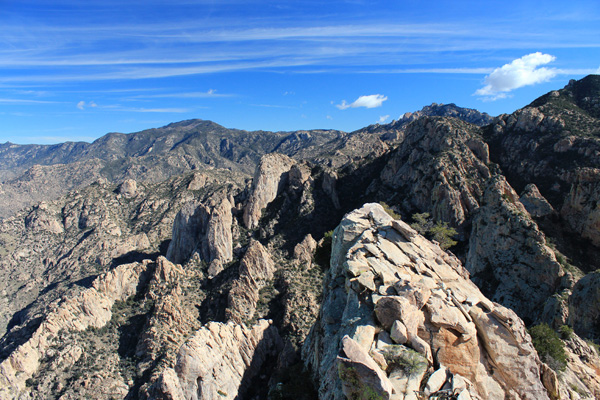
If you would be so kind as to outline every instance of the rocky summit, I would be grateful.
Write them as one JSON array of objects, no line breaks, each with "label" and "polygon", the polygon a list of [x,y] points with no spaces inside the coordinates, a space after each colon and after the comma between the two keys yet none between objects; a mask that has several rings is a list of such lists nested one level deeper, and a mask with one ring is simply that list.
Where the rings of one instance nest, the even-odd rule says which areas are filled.
[{"label": "rocky summit", "polygon": [[430,399],[567,400],[600,398],[600,274],[600,76],[592,75],[540,97],[521,110],[495,117],[451,104],[433,104],[386,125],[374,125],[352,132],[321,130],[288,132],[252,132],[228,129],[209,121],[191,120],[132,134],[111,133],[92,143],[66,143],[51,146],[0,144],[0,301],[0,399],[288,399],[417,400]]}]

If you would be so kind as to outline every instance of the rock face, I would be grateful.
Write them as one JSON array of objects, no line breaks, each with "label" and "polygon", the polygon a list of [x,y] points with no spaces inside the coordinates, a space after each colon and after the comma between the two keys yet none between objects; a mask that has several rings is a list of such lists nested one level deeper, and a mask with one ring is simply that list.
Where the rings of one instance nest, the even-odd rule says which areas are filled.
[{"label": "rock face", "polygon": [[579,335],[587,337],[595,337],[600,335],[600,270],[587,275],[579,280],[573,289],[573,292],[569,299],[569,310],[570,324]]},{"label": "rock face", "polygon": [[257,241],[253,240],[249,245],[240,263],[239,272],[239,278],[234,281],[228,296],[228,307],[226,311],[227,319],[237,322],[248,321],[253,317],[259,297],[259,292],[273,277],[275,271],[275,267],[270,255],[262,245]]},{"label": "rock face", "polygon": [[556,392],[558,393],[560,399],[571,399],[575,398],[590,399],[596,399],[600,398],[600,375],[598,372],[600,369],[600,360],[598,352],[595,348],[574,334],[565,341],[565,349],[567,356],[567,367],[558,377],[559,385]]},{"label": "rock face", "polygon": [[553,251],[546,245],[545,237],[520,201],[517,195],[503,177],[498,176],[491,179],[483,197],[483,203],[474,219],[466,265],[474,280],[491,299],[511,308],[521,316],[532,321],[537,319],[547,298],[560,289],[561,281],[564,271],[556,259]]},{"label": "rock face", "polygon": [[263,363],[270,357],[275,357],[283,345],[275,327],[265,320],[259,320],[257,324],[250,328],[230,322],[226,324],[211,322],[197,332],[180,348],[175,368],[165,370],[151,389],[149,399],[204,399],[209,400],[242,398],[253,377],[258,374]]},{"label": "rock face", "polygon": [[254,175],[250,196],[244,210],[243,220],[245,226],[249,229],[255,228],[261,216],[262,211],[281,191],[284,187],[287,181],[287,174],[295,163],[291,158],[275,153],[264,156],[261,160]]},{"label": "rock face", "polygon": [[[26,382],[38,369],[41,361],[48,353],[52,345],[60,341],[65,332],[72,331],[83,331],[89,327],[102,328],[112,317],[111,309],[115,301],[124,299],[136,293],[136,289],[148,268],[148,263],[124,264],[118,267],[109,273],[95,280],[92,287],[84,291],[78,296],[68,299],[57,306],[56,310],[50,313],[26,342],[21,345],[5,360],[0,365],[0,396],[4,399],[15,399],[27,392]],[[72,364],[79,358],[71,355]]]},{"label": "rock face", "polygon": [[537,218],[544,217],[557,214],[555,210],[552,206],[541,194],[535,184],[528,184],[525,188],[519,200],[523,205],[530,215]]},{"label": "rock face", "polygon": [[381,174],[381,180],[384,185],[394,190],[405,194],[406,202],[405,209],[428,211],[434,219],[448,222],[455,226],[462,225],[479,205],[484,183],[491,175],[486,163],[490,161],[487,146],[478,135],[475,126],[457,120],[434,118],[424,118],[414,122],[407,127],[404,141],[394,152]]},{"label": "rock face", "polygon": [[[367,399],[370,392],[376,394],[378,398],[417,399],[415,391],[424,385],[429,395],[446,393],[473,399],[550,399],[540,377],[541,363],[523,323],[514,312],[488,300],[470,280],[459,260],[417,234],[402,221],[395,221],[377,204],[368,204],[346,216],[334,232],[331,263],[325,283],[324,298],[318,322],[307,339],[303,351],[305,362],[313,368],[315,378],[319,383],[319,397],[325,399],[343,399],[350,394],[355,398]],[[423,381],[426,371],[434,372],[427,382]]]},{"label": "rock face", "polygon": [[226,195],[218,193],[201,202],[187,203],[178,214],[173,225],[173,236],[167,252],[167,258],[176,263],[181,263],[189,259],[194,253],[198,253],[203,260],[210,264],[214,262],[222,265],[232,260],[233,245],[232,240],[232,224],[233,220],[232,213],[233,206]]},{"label": "rock face", "polygon": [[588,238],[597,246],[600,242],[597,211],[593,205],[598,198],[598,179],[600,167],[600,147],[598,114],[596,105],[600,96],[600,76],[592,75],[578,81],[572,82],[563,89],[549,93],[537,99],[528,106],[509,115],[501,115],[494,123],[484,130],[484,135],[493,155],[492,161],[497,162],[513,186],[520,190],[530,183],[534,183],[545,198],[561,213],[566,224],[579,234]]},{"label": "rock face", "polygon": [[596,246],[600,246],[600,209],[596,206],[600,200],[600,168],[588,168],[578,171],[575,175],[575,177],[561,210],[561,215],[571,226],[575,231],[580,233],[582,237],[588,239]]}]

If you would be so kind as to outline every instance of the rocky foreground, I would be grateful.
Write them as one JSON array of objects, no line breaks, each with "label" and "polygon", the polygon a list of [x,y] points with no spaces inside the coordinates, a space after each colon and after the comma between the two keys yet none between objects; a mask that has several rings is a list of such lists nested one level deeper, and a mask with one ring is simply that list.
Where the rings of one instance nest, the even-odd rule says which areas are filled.
[{"label": "rocky foreground", "polygon": [[[333,233],[330,268],[326,275],[319,315],[302,348],[304,363],[312,371],[320,399],[411,399],[434,398],[479,399],[595,399],[600,395],[600,360],[595,351],[574,335],[568,345],[568,373],[557,374],[540,360],[522,321],[513,311],[487,299],[469,279],[469,274],[457,258],[423,237],[401,220],[394,220],[379,204],[368,204],[348,214]],[[243,399],[261,373],[286,364],[283,338],[271,321],[260,320],[248,325],[240,315],[241,296],[230,297],[233,317],[227,323],[211,322],[201,326],[185,304],[189,297],[186,293],[198,272],[187,271],[161,257],[155,262],[125,264],[98,278],[78,296],[59,302],[29,339],[0,364],[0,396],[7,399],[41,398],[67,385],[71,387],[59,398],[126,397],[131,394],[131,383],[118,368],[119,362],[108,353],[103,360],[90,360],[84,337],[97,336],[120,316],[115,304],[136,297],[155,304],[141,332],[134,352],[142,363],[154,366],[147,382],[139,386],[139,397],[153,399]],[[242,262],[246,272],[238,278],[245,281],[245,290],[252,290],[252,282],[268,280],[273,267],[258,241],[248,247]],[[56,377],[57,372],[77,368],[82,362],[97,373],[80,376],[78,386]],[[36,392],[29,387],[32,377],[36,377]]]}]

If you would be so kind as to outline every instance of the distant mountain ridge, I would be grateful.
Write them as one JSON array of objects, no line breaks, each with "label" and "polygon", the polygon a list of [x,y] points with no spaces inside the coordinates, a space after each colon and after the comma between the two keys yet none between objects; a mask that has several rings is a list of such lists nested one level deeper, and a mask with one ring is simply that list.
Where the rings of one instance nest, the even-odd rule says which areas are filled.
[{"label": "distant mountain ridge", "polygon": [[[129,178],[142,181],[159,182],[190,170],[221,168],[250,175],[263,155],[275,152],[299,159],[311,159],[338,167],[353,162],[369,153],[380,155],[403,138],[401,133],[410,122],[420,116],[430,115],[455,117],[473,123],[485,121],[492,117],[475,110],[457,107],[453,104],[444,105],[432,104],[392,124],[377,125],[377,129],[365,128],[350,133],[334,130],[321,129],[286,132],[251,131],[226,128],[211,121],[196,119],[177,122],[161,127],[128,134],[118,133],[108,133],[91,143],[81,142],[68,142],[52,145],[19,145],[11,143],[0,144],[0,217],[5,217],[20,209],[43,200],[53,199],[79,187],[85,186],[101,178],[117,183]],[[386,133],[379,135],[374,134],[381,131]]]}]

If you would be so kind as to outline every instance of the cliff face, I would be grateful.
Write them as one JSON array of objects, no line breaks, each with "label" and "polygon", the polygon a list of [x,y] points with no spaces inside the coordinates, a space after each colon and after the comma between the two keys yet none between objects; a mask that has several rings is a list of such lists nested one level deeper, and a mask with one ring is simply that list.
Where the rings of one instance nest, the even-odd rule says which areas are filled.
[{"label": "cliff face", "polygon": [[535,183],[543,196],[547,198],[554,207],[561,212],[565,222],[578,234],[590,240],[597,246],[600,242],[597,226],[598,218],[597,213],[592,204],[598,196],[597,184],[600,165],[600,152],[598,100],[600,96],[599,76],[591,75],[579,81],[572,81],[563,89],[544,95],[523,109],[509,115],[502,115],[484,131],[493,154],[492,160],[498,163],[514,186],[520,191],[527,183]]},{"label": "cliff face", "polygon": [[502,303],[530,321],[535,321],[539,314],[539,310],[551,295],[565,288],[561,279],[565,274],[561,266],[556,260],[554,252],[546,244],[545,237],[519,200],[518,196],[503,177],[496,177],[489,182],[483,197],[482,204],[474,218],[466,263],[466,267],[472,275],[473,280],[492,300]]},{"label": "cliff face", "polygon": [[256,227],[261,216],[262,209],[275,199],[285,186],[288,179],[288,173],[295,162],[288,157],[278,154],[271,154],[262,158],[256,170],[253,180],[251,192],[249,200],[245,207],[243,219],[246,228],[251,229]]},{"label": "cliff face", "polygon": [[443,220],[455,225],[462,225],[478,206],[483,190],[483,184],[491,175],[488,165],[489,159],[488,146],[479,135],[475,126],[454,119],[424,118],[411,124],[407,129],[404,141],[393,153],[381,174],[381,182],[387,187],[402,194],[404,207],[409,210],[420,210],[429,212],[436,220]]}]

